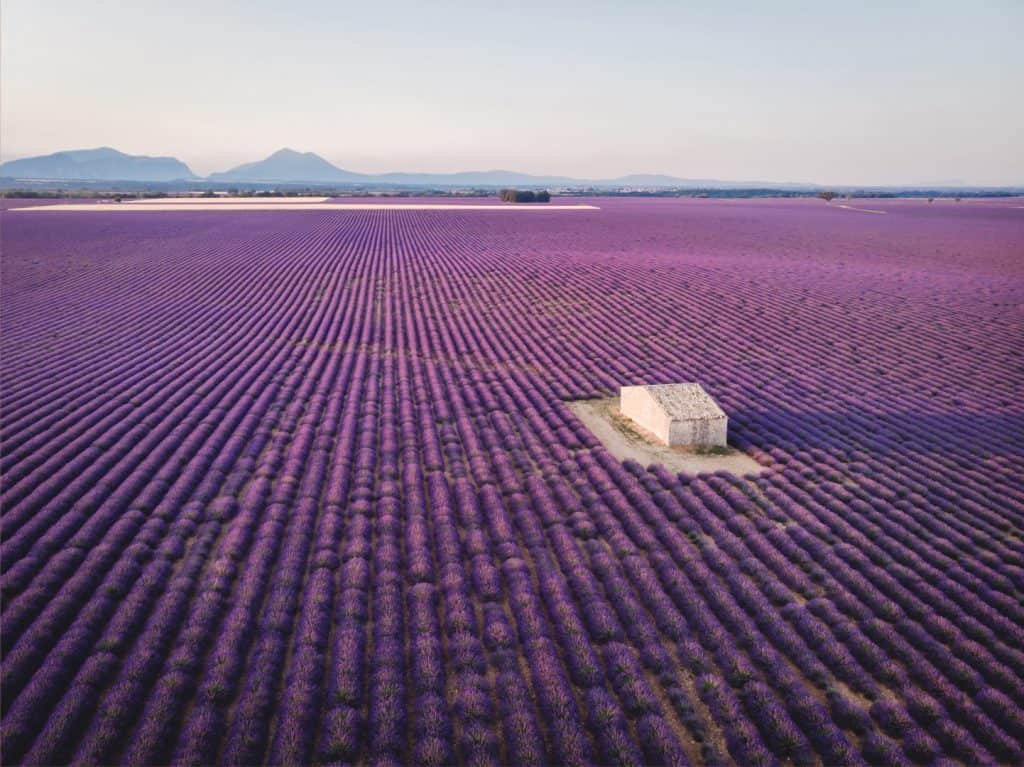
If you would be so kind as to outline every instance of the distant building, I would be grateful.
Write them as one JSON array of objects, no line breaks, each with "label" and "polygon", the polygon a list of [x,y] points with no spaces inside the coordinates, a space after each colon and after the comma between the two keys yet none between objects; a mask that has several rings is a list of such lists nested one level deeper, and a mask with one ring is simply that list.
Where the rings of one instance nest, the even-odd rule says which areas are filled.
[{"label": "distant building", "polygon": [[620,387],[620,412],[667,446],[727,446],[727,416],[723,411],[697,382],[654,385]]}]

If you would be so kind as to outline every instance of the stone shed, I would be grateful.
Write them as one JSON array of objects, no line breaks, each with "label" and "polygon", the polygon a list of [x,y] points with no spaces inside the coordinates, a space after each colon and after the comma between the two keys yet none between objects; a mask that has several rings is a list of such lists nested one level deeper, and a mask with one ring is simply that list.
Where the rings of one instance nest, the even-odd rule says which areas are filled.
[{"label": "stone shed", "polygon": [[622,415],[630,419],[668,446],[725,447],[727,443],[727,415],[697,382],[620,387],[620,410]]}]

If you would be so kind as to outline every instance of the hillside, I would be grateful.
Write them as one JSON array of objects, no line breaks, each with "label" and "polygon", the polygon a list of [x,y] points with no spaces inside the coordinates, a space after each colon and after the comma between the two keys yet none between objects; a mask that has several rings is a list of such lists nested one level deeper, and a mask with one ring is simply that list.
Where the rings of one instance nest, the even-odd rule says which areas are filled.
[{"label": "hillside", "polygon": [[97,180],[115,180],[160,182],[197,179],[187,165],[173,157],[156,157],[127,154],[109,147],[102,147],[97,149],[63,151],[47,155],[20,159],[0,164],[0,177],[28,179],[92,181]]}]

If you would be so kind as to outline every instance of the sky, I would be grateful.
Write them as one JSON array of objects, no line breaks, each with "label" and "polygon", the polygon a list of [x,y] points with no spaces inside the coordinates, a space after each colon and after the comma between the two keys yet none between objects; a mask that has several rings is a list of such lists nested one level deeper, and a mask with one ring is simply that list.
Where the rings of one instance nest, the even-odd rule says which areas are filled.
[{"label": "sky", "polygon": [[173,155],[202,175],[261,158],[282,147],[316,152],[340,167],[359,172],[441,172],[494,169],[595,178],[635,173],[664,173],[695,179],[795,181],[831,184],[1024,184],[1024,45],[1024,4],[1021,0],[751,1],[626,0],[578,2],[398,2],[178,0],[4,0],[0,17],[0,158],[6,159],[107,145],[134,154]]}]

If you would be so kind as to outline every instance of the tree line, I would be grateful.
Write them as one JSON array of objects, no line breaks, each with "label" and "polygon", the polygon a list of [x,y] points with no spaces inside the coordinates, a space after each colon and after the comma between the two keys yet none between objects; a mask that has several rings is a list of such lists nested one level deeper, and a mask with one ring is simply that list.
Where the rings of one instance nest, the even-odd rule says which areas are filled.
[{"label": "tree line", "polygon": [[500,199],[505,202],[527,203],[534,202],[546,203],[550,201],[550,193],[546,191],[536,191],[509,189],[502,189],[499,193]]}]

